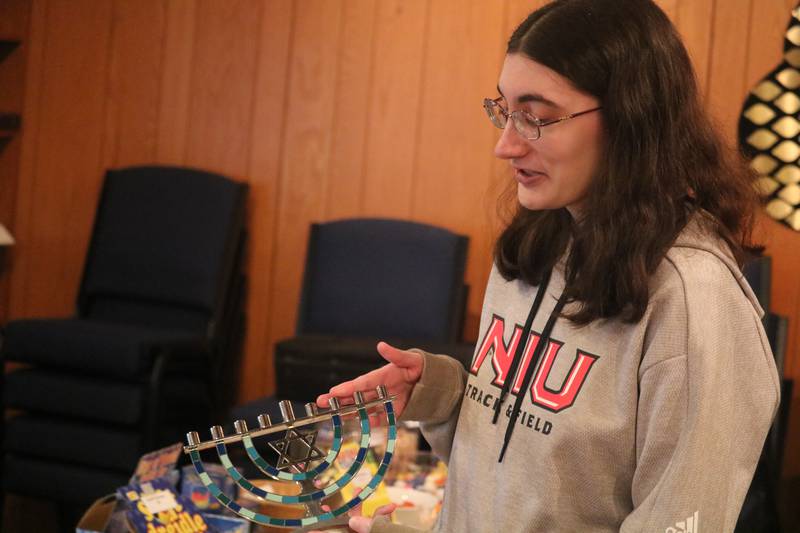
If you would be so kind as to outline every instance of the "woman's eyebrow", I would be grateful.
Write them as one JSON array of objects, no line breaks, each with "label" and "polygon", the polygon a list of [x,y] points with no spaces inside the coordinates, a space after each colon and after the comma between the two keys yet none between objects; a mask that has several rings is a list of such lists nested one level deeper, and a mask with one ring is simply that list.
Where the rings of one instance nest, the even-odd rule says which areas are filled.
[{"label": "woman's eyebrow", "polygon": [[[560,106],[554,102],[537,93],[526,93],[517,97],[516,102],[519,104],[531,102],[541,103],[550,107],[555,108],[559,108]],[[505,98],[498,84],[497,89],[499,94]]]}]

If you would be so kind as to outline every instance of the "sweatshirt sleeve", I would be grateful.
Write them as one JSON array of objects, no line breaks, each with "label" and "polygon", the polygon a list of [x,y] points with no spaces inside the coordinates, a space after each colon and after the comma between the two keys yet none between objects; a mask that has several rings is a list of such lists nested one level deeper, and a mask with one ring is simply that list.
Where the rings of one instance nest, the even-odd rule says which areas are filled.
[{"label": "sweatshirt sleeve", "polygon": [[633,510],[622,523],[620,532],[733,532],[745,496],[749,487],[770,425],[777,409],[779,392],[776,368],[758,314],[724,265],[711,262],[694,272],[683,274],[678,268],[679,287],[667,301],[654,302],[659,306],[648,328],[653,333],[646,343],[639,375],[639,396],[636,432],[636,463],[631,492]]},{"label": "sweatshirt sleeve", "polygon": [[420,422],[422,433],[431,446],[432,451],[446,463],[448,463],[456,426],[467,379],[466,372],[460,362],[450,356],[430,354],[417,349],[423,356],[423,371],[419,381],[413,389],[409,402],[401,416],[401,420],[415,420]]},{"label": "sweatshirt sleeve", "polygon": [[[451,357],[443,355],[435,355],[416,349],[415,350],[423,355],[423,371],[419,381],[414,388],[408,403],[400,418],[404,420],[420,421],[423,434],[430,444],[434,453],[444,461],[448,461],[456,424],[466,382],[466,373],[461,363]],[[378,517],[374,521],[369,533],[419,533],[423,530],[392,523],[387,517]]]}]

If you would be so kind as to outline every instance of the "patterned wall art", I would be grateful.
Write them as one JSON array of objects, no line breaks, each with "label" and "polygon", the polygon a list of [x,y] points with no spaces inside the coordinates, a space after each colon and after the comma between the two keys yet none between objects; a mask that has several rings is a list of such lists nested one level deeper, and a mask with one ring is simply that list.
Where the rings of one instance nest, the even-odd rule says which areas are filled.
[{"label": "patterned wall art", "polygon": [[784,38],[784,52],[782,62],[758,83],[745,101],[739,123],[739,142],[742,149],[751,161],[751,166],[759,174],[758,187],[766,199],[766,211],[770,217],[787,225],[795,231],[800,231],[800,131],[800,55],[800,4],[792,10],[789,25]]}]

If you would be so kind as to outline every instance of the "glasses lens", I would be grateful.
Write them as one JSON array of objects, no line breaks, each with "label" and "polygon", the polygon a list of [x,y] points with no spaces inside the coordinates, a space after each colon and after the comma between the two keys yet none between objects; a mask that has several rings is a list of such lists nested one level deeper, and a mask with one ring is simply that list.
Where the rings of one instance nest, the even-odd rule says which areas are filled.
[{"label": "glasses lens", "polygon": [[526,112],[520,112],[518,111],[513,114],[514,123],[517,130],[524,138],[531,140],[536,140],[540,138],[540,134],[539,120]]},{"label": "glasses lens", "polygon": [[500,106],[496,101],[488,99],[484,99],[483,106],[490,120],[494,126],[500,129],[504,129],[507,121],[506,116]]}]

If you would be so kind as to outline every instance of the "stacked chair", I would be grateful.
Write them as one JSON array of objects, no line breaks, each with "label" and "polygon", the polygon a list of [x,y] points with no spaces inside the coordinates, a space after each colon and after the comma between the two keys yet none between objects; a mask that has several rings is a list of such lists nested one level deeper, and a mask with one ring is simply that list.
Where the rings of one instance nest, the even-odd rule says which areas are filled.
[{"label": "stacked chair", "polygon": [[253,419],[261,412],[280,417],[277,399],[297,402],[296,410],[336,384],[382,366],[385,362],[376,351],[377,341],[385,340],[401,348],[417,347],[454,356],[467,365],[474,346],[460,342],[468,287],[463,283],[469,238],[438,227],[409,221],[385,219],[349,219],[311,225],[295,336],[278,342],[275,348],[276,394],[234,409],[232,417]]},{"label": "stacked chair", "polygon": [[247,186],[219,175],[192,169],[150,166],[110,170],[106,174],[73,318],[12,320],[5,329],[1,356],[17,368],[4,377],[4,406],[9,414],[3,443],[2,482],[3,491],[53,501],[75,509],[85,508],[93,500],[127,483],[139,457],[145,452],[182,440],[185,429],[207,425],[231,405],[243,335],[245,278],[241,267],[245,240],[244,217]]},{"label": "stacked chair", "polygon": [[767,436],[755,474],[745,499],[735,531],[743,533],[754,531],[779,531],[778,506],[780,482],[793,386],[793,380],[783,378],[787,342],[788,318],[770,312],[771,273],[771,257],[761,256],[752,260],[745,265],[743,273],[765,312],[762,322],[773,353],[781,385],[781,398],[778,412]]}]

